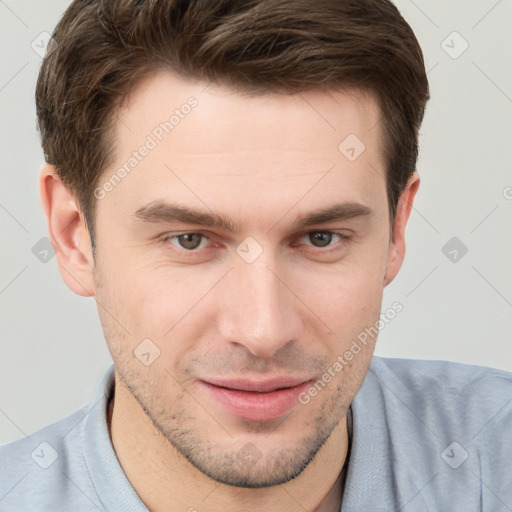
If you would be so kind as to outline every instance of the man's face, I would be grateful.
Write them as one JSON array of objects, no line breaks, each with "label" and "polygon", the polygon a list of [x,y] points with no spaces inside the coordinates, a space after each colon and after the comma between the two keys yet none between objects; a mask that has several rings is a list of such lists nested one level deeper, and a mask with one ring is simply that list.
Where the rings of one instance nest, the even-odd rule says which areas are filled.
[{"label": "man's face", "polygon": [[[347,410],[366,374],[375,340],[371,340],[341,369],[335,364],[361,332],[378,322],[384,284],[393,278],[386,274],[391,239],[378,108],[373,98],[359,94],[310,92],[299,95],[243,96],[226,88],[186,81],[162,72],[138,86],[117,116],[115,160],[100,179],[96,215],[96,239],[95,294],[104,331],[120,382],[174,447],[204,474],[227,484],[250,487],[281,484],[300,474],[334,430],[344,424]],[[289,377],[292,381],[269,384],[273,388],[309,381],[302,387],[270,393],[224,390],[207,382],[248,389],[248,382],[266,383],[277,377]],[[222,225],[187,220],[170,207],[186,208],[227,221]],[[342,205],[337,219],[304,223],[308,216]],[[132,156],[130,171],[112,185],[103,186]],[[307,390],[330,369],[331,380],[315,394]],[[175,109],[179,109],[167,133],[159,124],[168,120]]]}]

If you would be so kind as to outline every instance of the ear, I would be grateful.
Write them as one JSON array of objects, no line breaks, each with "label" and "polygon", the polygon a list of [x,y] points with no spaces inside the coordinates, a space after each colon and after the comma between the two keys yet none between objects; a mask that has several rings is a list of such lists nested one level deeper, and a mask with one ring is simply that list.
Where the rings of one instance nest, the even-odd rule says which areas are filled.
[{"label": "ear", "polygon": [[94,295],[93,279],[94,261],[92,254],[91,241],[87,227],[74,196],[63,182],[58,177],[55,166],[46,163],[41,170],[39,180],[39,188],[40,196],[47,223],[50,239],[55,251],[60,272],[67,286],[76,294],[86,297]]},{"label": "ear", "polygon": [[394,226],[389,250],[385,276],[384,279],[384,287],[388,285],[396,276],[403,262],[405,255],[405,228],[412,209],[414,199],[420,183],[419,175],[415,171],[408,181],[400,197],[397,207]]}]

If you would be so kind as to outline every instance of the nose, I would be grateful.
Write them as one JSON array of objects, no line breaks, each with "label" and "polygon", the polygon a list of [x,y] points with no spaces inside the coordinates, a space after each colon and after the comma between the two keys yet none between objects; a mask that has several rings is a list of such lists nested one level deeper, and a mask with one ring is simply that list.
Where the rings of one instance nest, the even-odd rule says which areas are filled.
[{"label": "nose", "polygon": [[218,324],[221,336],[226,341],[244,346],[255,356],[262,358],[271,358],[280,349],[290,342],[300,338],[302,327],[302,321],[299,308],[300,302],[288,286],[289,275],[279,269],[274,258],[269,256],[264,252],[254,263],[247,263],[241,260],[237,262],[227,277],[228,281],[222,296]]}]

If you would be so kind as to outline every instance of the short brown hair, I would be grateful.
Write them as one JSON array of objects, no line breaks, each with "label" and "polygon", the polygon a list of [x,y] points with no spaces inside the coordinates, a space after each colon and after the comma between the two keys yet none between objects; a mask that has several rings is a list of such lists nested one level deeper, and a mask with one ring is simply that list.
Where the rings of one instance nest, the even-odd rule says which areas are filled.
[{"label": "short brown hair", "polygon": [[292,94],[318,88],[332,90],[355,87],[370,92],[377,98],[381,110],[389,212],[393,223],[399,197],[415,168],[418,154],[418,134],[429,93],[422,52],[412,30],[389,0],[76,0],[68,8],[52,34],[57,44],[44,58],[38,79],[36,91],[37,117],[46,161],[56,166],[60,178],[76,197],[94,243],[94,190],[103,172],[112,161],[115,114],[129,91],[142,79],[161,69],[170,69],[181,76],[229,86],[236,90],[252,94],[278,92]]}]

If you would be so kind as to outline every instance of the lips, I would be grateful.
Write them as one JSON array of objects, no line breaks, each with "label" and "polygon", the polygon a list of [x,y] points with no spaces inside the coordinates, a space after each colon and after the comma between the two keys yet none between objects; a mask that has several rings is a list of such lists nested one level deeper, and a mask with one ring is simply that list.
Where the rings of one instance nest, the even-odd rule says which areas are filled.
[{"label": "lips", "polygon": [[285,388],[295,387],[310,379],[300,379],[288,377],[277,377],[263,381],[253,381],[246,379],[210,379],[206,382],[221,387],[233,390],[257,392],[264,393]]},{"label": "lips", "polygon": [[312,380],[307,380],[288,377],[279,377],[262,381],[254,381],[246,379],[210,379],[206,381],[199,381],[202,387],[209,398],[214,398],[215,402],[220,405],[224,412],[247,421],[269,421],[279,418],[299,404],[298,395],[311,384]]}]

